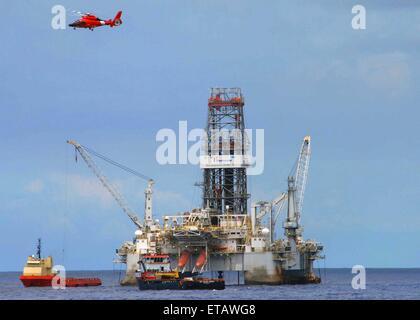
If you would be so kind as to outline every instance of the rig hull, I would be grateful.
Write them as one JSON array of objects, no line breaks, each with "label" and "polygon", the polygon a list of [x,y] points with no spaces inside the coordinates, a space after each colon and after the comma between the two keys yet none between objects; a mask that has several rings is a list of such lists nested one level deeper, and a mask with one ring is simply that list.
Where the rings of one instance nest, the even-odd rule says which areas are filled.
[{"label": "rig hull", "polygon": [[[139,267],[138,262],[143,254],[165,254],[170,256],[173,269],[178,267],[178,272],[223,272],[226,284],[250,284],[267,285],[319,283],[320,279],[313,273],[313,262],[317,259],[322,259],[323,245],[317,241],[303,238],[303,228],[300,221],[311,152],[311,136],[304,136],[297,162],[287,180],[287,192],[283,192],[270,201],[261,200],[252,202],[250,208],[248,203],[251,196],[248,192],[247,183],[248,170],[253,168],[251,135],[245,130],[244,111],[244,99],[240,88],[212,88],[208,101],[206,133],[201,140],[202,146],[200,150],[200,167],[203,171],[203,179],[195,185],[202,187],[202,206],[187,211],[163,216],[163,224],[152,218],[151,184],[145,191],[145,214],[144,223],[136,233],[133,242],[127,241],[117,250],[117,262],[126,263],[126,275],[121,284],[136,284],[135,273]],[[287,209],[282,225],[285,237],[277,238],[276,233],[280,214]],[[228,273],[237,273],[236,280],[229,281]]]},{"label": "rig hull", "polygon": [[[306,268],[291,270],[285,270],[282,266],[282,262],[276,259],[275,255],[271,252],[262,252],[258,253],[254,252],[252,253],[212,254],[209,257],[208,265],[205,272],[212,272],[223,271],[225,274],[225,281],[226,285],[272,285],[295,284],[316,284],[321,282],[320,278],[316,276],[308,264]],[[127,265],[126,273],[120,285],[137,285],[136,272],[139,267],[138,262],[140,258],[139,254],[132,253],[127,255],[126,267]],[[176,255],[173,255],[173,260],[176,261]]]}]

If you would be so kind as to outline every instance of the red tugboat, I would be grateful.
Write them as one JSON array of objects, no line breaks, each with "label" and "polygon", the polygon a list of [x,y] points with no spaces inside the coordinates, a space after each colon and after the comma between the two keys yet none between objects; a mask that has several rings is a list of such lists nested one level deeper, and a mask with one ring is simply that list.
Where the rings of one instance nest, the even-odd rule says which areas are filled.
[{"label": "red tugboat", "polygon": [[169,256],[165,254],[150,254],[143,256],[139,263],[141,270],[136,275],[138,286],[140,290],[163,290],[167,289],[174,290],[193,290],[197,289],[212,290],[221,290],[225,289],[225,282],[221,272],[217,279],[200,277],[198,273],[194,273],[187,277],[182,273],[171,269]]},{"label": "red tugboat", "polygon": [[[25,287],[51,287],[54,277],[58,274],[53,271],[53,261],[51,255],[46,258],[41,258],[41,239],[38,239],[37,254],[32,256],[28,256],[27,262],[24,268],[23,273],[19,278],[22,282]],[[99,278],[65,278],[65,286],[68,287],[95,286],[100,286],[102,283]],[[61,285],[60,284],[61,279],[57,279],[57,285]]]}]

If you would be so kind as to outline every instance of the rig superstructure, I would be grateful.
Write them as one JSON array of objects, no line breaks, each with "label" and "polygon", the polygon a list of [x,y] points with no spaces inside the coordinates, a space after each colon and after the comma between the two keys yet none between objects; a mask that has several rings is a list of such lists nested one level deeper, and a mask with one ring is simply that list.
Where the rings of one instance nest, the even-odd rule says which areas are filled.
[{"label": "rig superstructure", "polygon": [[[212,88],[208,102],[208,112],[206,134],[203,140],[204,147],[200,159],[200,165],[203,170],[203,180],[199,185],[203,188],[202,207],[178,214],[164,216],[162,225],[158,220],[153,220],[152,194],[153,180],[111,160],[73,141],[68,141],[78,152],[137,227],[133,241],[125,241],[117,251],[117,262],[126,264],[126,275],[121,284],[136,284],[135,273],[139,266],[139,261],[143,255],[159,253],[169,255],[174,268],[182,272],[233,272],[238,276],[230,283],[262,284],[320,283],[313,269],[314,260],[322,258],[323,245],[313,240],[303,240],[300,220],[311,152],[311,139],[307,135],[303,140],[295,170],[288,180],[288,190],[271,201],[255,201],[248,210],[249,195],[247,191],[247,169],[250,165],[249,154],[249,142],[245,130],[244,111],[244,98],[239,88]],[[137,217],[136,213],[129,209],[118,190],[113,186],[99,170],[89,153],[93,154],[145,179],[149,182],[145,192],[145,207],[143,224]],[[287,214],[283,224],[284,238],[276,239],[275,232],[281,213],[287,206]],[[225,277],[228,285],[229,277]]]}]

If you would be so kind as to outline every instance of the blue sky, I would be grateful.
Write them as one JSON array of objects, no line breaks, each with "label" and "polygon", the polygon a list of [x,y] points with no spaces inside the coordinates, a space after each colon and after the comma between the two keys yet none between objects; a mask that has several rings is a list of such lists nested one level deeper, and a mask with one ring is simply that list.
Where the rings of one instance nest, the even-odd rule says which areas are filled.
[{"label": "blue sky", "polygon": [[[202,177],[199,168],[191,165],[160,166],[155,159],[157,131],[162,128],[177,128],[179,120],[187,120],[190,128],[204,127],[206,118],[206,104],[210,86],[241,87],[246,99],[246,127],[265,129],[265,169],[263,174],[248,179],[252,199],[271,199],[286,189],[286,178],[295,160],[303,136],[311,134],[313,153],[302,218],[307,238],[314,238],[325,244],[326,267],[349,267],[360,264],[370,267],[420,267],[419,163],[420,151],[419,134],[420,6],[413,1],[357,1],[367,6],[367,30],[355,31],[351,27],[353,1],[192,1],[31,1],[1,2],[2,22],[0,60],[0,155],[0,219],[1,271],[22,269],[26,256],[33,253],[37,236],[44,239],[44,252],[69,269],[111,269],[115,248],[133,236],[134,227],[82,161],[74,163],[74,150],[64,141],[71,138],[156,179],[155,212],[157,216],[187,210],[200,204],[200,191],[192,185]],[[51,25],[51,6],[62,3],[68,10],[67,23],[75,19],[70,10],[92,11],[102,18],[113,17],[117,10],[123,9],[123,26],[114,29],[82,30],[52,30]],[[132,207],[142,215],[145,183],[103,163],[99,163],[110,179],[119,185]]]}]

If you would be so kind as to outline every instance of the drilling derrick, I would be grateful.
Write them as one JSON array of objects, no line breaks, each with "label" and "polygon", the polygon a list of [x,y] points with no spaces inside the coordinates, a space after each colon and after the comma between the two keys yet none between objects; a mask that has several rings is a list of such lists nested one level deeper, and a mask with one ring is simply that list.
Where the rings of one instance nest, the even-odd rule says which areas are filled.
[{"label": "drilling derrick", "polygon": [[204,139],[204,156],[202,157],[201,166],[204,172],[203,207],[217,211],[217,214],[247,214],[247,203],[249,196],[247,192],[247,180],[246,167],[248,166],[247,155],[248,142],[245,131],[244,117],[243,113],[244,101],[240,88],[212,88],[208,104],[208,113],[206,131],[207,135]]}]

